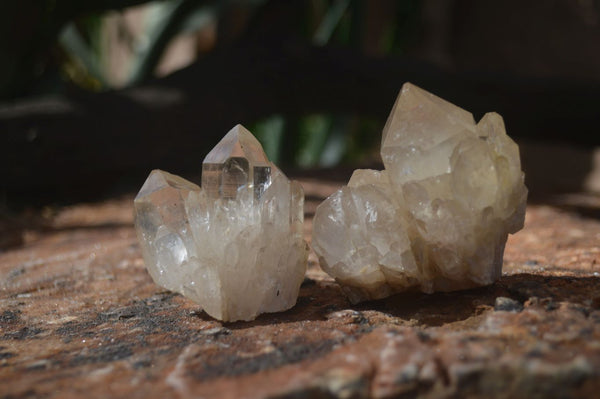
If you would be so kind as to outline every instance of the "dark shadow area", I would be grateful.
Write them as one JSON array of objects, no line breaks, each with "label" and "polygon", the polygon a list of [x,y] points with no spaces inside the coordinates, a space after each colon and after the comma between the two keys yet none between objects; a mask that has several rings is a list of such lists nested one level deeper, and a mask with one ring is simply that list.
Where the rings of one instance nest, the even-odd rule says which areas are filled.
[{"label": "dark shadow area", "polygon": [[[413,319],[420,325],[431,327],[468,319],[484,311],[482,305],[494,307],[496,297],[507,297],[523,303],[535,297],[545,299],[549,309],[559,302],[569,302],[584,306],[589,308],[589,299],[600,298],[600,277],[547,276],[531,274],[504,275],[500,280],[492,285],[475,289],[443,293],[426,294],[416,293],[402,293],[381,300],[360,304],[354,308],[358,310],[378,310],[405,320]],[[598,299],[593,306],[598,307]]]},{"label": "dark shadow area", "polygon": [[379,163],[365,163],[358,165],[343,165],[326,168],[295,169],[291,170],[288,174],[289,177],[296,178],[306,178],[318,180],[324,180],[330,182],[338,182],[341,184],[347,183],[355,169],[358,167],[362,169],[375,169],[380,170],[384,167],[382,163],[378,162]]},{"label": "dark shadow area", "polygon": [[[198,173],[202,158],[235,123],[251,125],[277,114],[286,120],[279,146],[279,164],[286,170],[298,170],[300,147],[318,134],[298,127],[307,115],[326,115],[353,149],[353,156],[338,157],[336,162],[355,164],[372,150],[402,84],[410,81],[472,112],[478,120],[486,112],[495,111],[503,115],[510,136],[535,143],[523,151],[524,165],[533,198],[547,193],[579,191],[592,164],[590,151],[578,151],[600,144],[596,128],[600,125],[600,58],[597,54],[599,6],[594,2],[559,1],[549,4],[463,0],[440,4],[425,0],[404,2],[350,2],[324,40],[325,23],[338,2],[323,2],[321,15],[315,2],[297,0],[286,2],[268,1],[258,7],[216,4],[218,22],[211,49],[198,53],[195,62],[162,78],[154,75],[158,63],[185,16],[204,2],[183,0],[143,63],[138,75],[122,88],[104,86],[100,93],[89,89],[89,85],[102,83],[82,54],[71,54],[60,30],[69,25],[86,43],[85,13],[147,3],[143,0],[119,2],[98,0],[84,5],[69,1],[48,8],[48,14],[33,13],[29,3],[7,1],[0,18],[7,19],[0,42],[0,194],[12,208],[94,200],[139,188],[151,169],[160,168],[185,176]],[[574,149],[575,155],[562,156],[543,146],[551,142]],[[368,128],[360,136],[350,137],[354,122],[368,118]],[[82,77],[73,72],[69,58],[89,67]],[[314,175],[318,178],[332,178],[343,174],[321,170]],[[319,13],[314,21],[306,16]]]},{"label": "dark shadow area", "polygon": [[350,304],[343,294],[338,286],[329,284],[325,286],[314,281],[306,277],[300,290],[298,299],[294,307],[284,312],[262,314],[255,321],[226,323],[226,327],[234,330],[252,328],[258,326],[289,323],[307,321],[325,321],[328,313],[334,312],[339,310],[348,309]]},{"label": "dark shadow area", "polygon": [[544,203],[568,212],[576,214],[582,218],[600,219],[600,193],[572,193],[574,194],[552,195],[533,203]]},{"label": "dark shadow area", "polygon": [[327,197],[319,195],[305,195],[305,202],[307,202],[311,201],[319,203],[326,199]]},{"label": "dark shadow area", "polygon": [[381,300],[364,303],[356,306],[357,310],[377,310],[406,321],[413,321],[422,326],[433,327],[464,320],[477,315],[481,310],[480,306],[484,305],[493,306],[495,298],[502,295],[502,291],[495,285],[492,286],[449,293],[442,293],[424,294],[415,292],[398,294]]},{"label": "dark shadow area", "polygon": [[594,165],[594,147],[573,145],[573,143],[538,140],[517,140],[520,147],[522,168],[525,173],[525,181],[529,191],[528,202],[537,203],[555,203],[557,194],[589,191],[591,183],[598,186],[598,182],[589,182],[589,177],[598,165]]},{"label": "dark shadow area", "polygon": [[28,233],[37,235],[41,235],[49,233],[54,233],[78,231],[101,231],[110,232],[122,228],[131,228],[131,223],[115,223],[111,222],[107,223],[63,226],[56,226],[52,225],[52,221],[44,217],[38,213],[29,213],[27,217],[21,218],[14,216],[4,216],[0,215],[0,251],[17,248],[24,244],[24,235]]},{"label": "dark shadow area", "polygon": [[[592,301],[592,307],[600,308],[600,277],[547,276],[532,274],[504,275],[500,280],[490,286],[467,290],[426,294],[418,292],[409,292],[397,294],[381,300],[364,302],[356,305],[351,305],[338,287],[329,285],[325,286],[305,280],[301,289],[297,304],[291,310],[273,314],[263,314],[253,321],[228,323],[223,324],[230,330],[242,330],[259,326],[307,321],[324,321],[332,313],[345,310],[356,311],[350,315],[353,323],[371,327],[370,322],[361,312],[372,310],[382,312],[403,322],[408,322],[425,327],[437,327],[447,324],[465,320],[494,309],[496,298],[501,297],[510,298],[522,304],[534,298],[542,299],[549,310],[555,308],[559,302],[568,302],[589,308]],[[203,313],[202,318],[210,317]]]},{"label": "dark shadow area", "polygon": [[[236,93],[221,92],[221,86],[232,84],[228,73],[221,80],[213,71],[195,72],[189,69],[178,74],[192,74],[175,81],[186,92],[189,103],[149,109],[118,97],[116,93],[104,93],[106,104],[87,103],[87,98],[76,99],[77,108],[84,108],[83,116],[55,115],[49,116],[43,111],[38,115],[0,115],[4,145],[0,145],[0,174],[9,202],[41,204],[51,202],[71,202],[101,198],[114,190],[115,184],[131,187],[140,186],[151,169],[158,168],[181,174],[197,173],[202,157],[233,125],[241,121],[250,121],[273,112],[297,112],[301,114],[321,110],[335,113],[337,107],[343,107],[338,98],[327,100],[327,94],[334,90],[328,84],[347,86],[364,74],[382,77],[378,84],[354,89],[360,98],[377,98],[382,100],[369,100],[367,108],[354,110],[358,114],[377,114],[382,121],[390,110],[398,90],[405,81],[412,81],[450,100],[470,110],[476,108],[495,109],[505,117],[509,133],[515,137],[560,139],[563,131],[588,130],[587,134],[579,137],[580,145],[595,145],[595,126],[600,125],[600,119],[584,123],[586,111],[596,119],[598,103],[588,101],[582,93],[573,93],[571,101],[577,102],[576,112],[561,116],[546,100],[553,97],[557,102],[563,94],[552,91],[556,83],[549,81],[539,93],[533,88],[520,88],[515,85],[501,85],[506,93],[493,97],[494,90],[482,87],[497,85],[491,82],[467,82],[458,77],[439,72],[432,75],[433,83],[419,77],[417,72],[396,73],[403,61],[396,68],[392,59],[389,65],[380,68],[394,70],[394,78],[382,76],[377,70],[356,70],[345,79],[336,65],[330,72],[323,71],[327,64],[319,64],[312,77],[323,76],[324,82],[319,79],[305,82],[306,87],[322,88],[317,93],[311,88],[310,95],[321,99],[321,104],[305,108],[298,92],[293,103],[275,93],[265,93],[261,87],[239,88],[244,92],[252,93],[262,91],[265,98],[280,97],[275,106],[271,101],[264,104]],[[565,169],[574,169],[568,179],[568,188],[580,187],[591,166],[590,154],[583,153],[574,159],[554,161]],[[214,98],[221,98],[222,102],[244,111],[244,115],[230,115],[199,120],[195,117],[199,108],[212,115],[219,115],[210,109]],[[537,181],[562,185],[559,174],[535,172],[546,168],[530,167],[524,162],[524,169],[534,175],[528,182],[534,187]],[[237,75],[241,86],[264,80],[264,73],[282,76],[286,71],[259,72],[242,66],[244,76]],[[237,65],[249,58],[248,54],[238,54],[239,59],[224,60],[217,62]],[[36,129],[37,138],[31,142],[25,137],[27,129]],[[269,58],[288,59],[288,54],[270,54]],[[208,81],[195,82],[197,76],[214,76]],[[361,100],[345,96],[349,107]],[[521,113],[529,104],[537,104],[536,109]],[[545,154],[545,161],[541,166],[549,165],[550,154]],[[338,83],[331,82],[327,75],[337,76]],[[303,61],[297,60],[282,68],[295,66]],[[357,65],[361,62],[349,60],[349,65]],[[176,126],[167,137],[163,133]],[[486,93],[485,97],[478,94],[481,89]],[[314,54],[316,60],[325,54]],[[600,98],[600,88],[594,96]],[[293,73],[288,79],[297,80]],[[549,116],[562,119],[554,121]]]}]

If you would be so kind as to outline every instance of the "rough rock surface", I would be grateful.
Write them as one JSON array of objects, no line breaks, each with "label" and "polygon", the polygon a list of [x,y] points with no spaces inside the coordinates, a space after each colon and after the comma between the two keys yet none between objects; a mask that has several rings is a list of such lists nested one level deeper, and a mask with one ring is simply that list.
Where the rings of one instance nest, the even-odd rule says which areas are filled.
[{"label": "rough rock surface", "polygon": [[[353,398],[428,397],[530,397],[537,398],[594,397],[600,390],[600,199],[587,194],[529,206],[524,229],[508,239],[503,276],[491,286],[464,291],[432,294],[408,293],[351,306],[337,284],[318,268],[314,253],[309,258],[309,270],[295,307],[283,313],[265,314],[250,322],[222,323],[210,317],[189,299],[160,289],[146,272],[132,225],[132,197],[45,211],[43,219],[21,225],[19,229],[1,228],[23,238],[0,253],[0,398],[69,398],[73,397],[174,398],[302,398],[325,397]],[[302,180],[308,200],[304,234],[309,237],[316,204],[339,188],[340,183],[327,185],[321,180]],[[522,306],[505,310],[493,308],[504,300],[508,298]]]},{"label": "rough rock surface", "polygon": [[338,281],[352,302],[384,298],[395,293],[417,288],[424,292],[457,290],[490,284],[499,278],[502,270],[504,247],[509,234],[517,232],[523,225],[527,194],[517,145],[506,133],[502,117],[495,113],[487,113],[476,125],[472,114],[407,82],[402,88],[383,130],[381,148],[384,171],[356,169],[348,184],[324,201],[318,208],[314,219],[313,247],[324,270]]}]

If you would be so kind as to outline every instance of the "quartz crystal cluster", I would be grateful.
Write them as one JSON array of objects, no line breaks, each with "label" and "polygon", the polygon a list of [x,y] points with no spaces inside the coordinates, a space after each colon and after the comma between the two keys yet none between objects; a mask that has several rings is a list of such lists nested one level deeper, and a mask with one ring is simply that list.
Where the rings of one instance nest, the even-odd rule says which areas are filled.
[{"label": "quartz crystal cluster", "polygon": [[202,166],[202,187],[177,176],[158,170],[152,171],[135,199],[135,226],[147,269],[156,283],[164,288],[178,292],[198,303],[210,315],[223,321],[252,320],[260,313],[286,310],[294,305],[306,270],[307,248],[302,236],[304,195],[300,184],[289,180],[266,156],[260,144],[252,134],[241,125],[236,125],[206,157]]},{"label": "quartz crystal cluster", "polygon": [[472,114],[407,82],[403,87],[384,128],[381,147],[384,170],[356,170],[347,185],[325,200],[317,209],[313,224],[312,246],[319,257],[322,268],[342,285],[344,291],[353,302],[381,298],[402,290],[417,289],[426,292],[455,290],[490,284],[501,275],[504,248],[508,234],[517,232],[523,226],[527,193],[521,169],[518,146],[507,136],[501,115],[489,112],[476,124]]}]

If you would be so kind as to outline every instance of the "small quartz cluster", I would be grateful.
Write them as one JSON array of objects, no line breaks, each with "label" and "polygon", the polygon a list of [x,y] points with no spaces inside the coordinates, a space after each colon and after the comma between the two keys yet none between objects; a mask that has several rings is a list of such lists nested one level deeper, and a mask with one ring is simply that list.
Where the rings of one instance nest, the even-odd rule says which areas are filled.
[{"label": "small quartz cluster", "polygon": [[383,131],[381,153],[385,170],[356,170],[347,185],[324,201],[317,209],[313,224],[312,246],[319,257],[322,268],[339,282],[352,302],[382,298],[394,293],[410,289],[419,289],[424,292],[457,290],[490,284],[501,276],[504,248],[509,233],[515,233],[523,227],[527,194],[517,146],[506,134],[502,117],[496,113],[488,113],[476,124],[472,114],[407,82],[402,88]]},{"label": "small quartz cluster", "polygon": [[135,226],[147,269],[156,283],[164,288],[178,292],[198,303],[210,316],[224,321],[251,320],[261,313],[286,310],[294,305],[306,270],[307,246],[302,237],[304,192],[298,182],[291,181],[273,164],[269,162],[260,144],[252,134],[241,125],[236,125],[204,159],[202,171],[202,188],[180,177],[158,170],[152,171],[135,199]]}]

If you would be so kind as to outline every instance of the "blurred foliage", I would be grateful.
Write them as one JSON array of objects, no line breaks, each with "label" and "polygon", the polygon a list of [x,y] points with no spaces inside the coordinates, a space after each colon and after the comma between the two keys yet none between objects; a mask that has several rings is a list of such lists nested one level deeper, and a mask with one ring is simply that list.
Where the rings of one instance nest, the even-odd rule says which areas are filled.
[{"label": "blurred foliage", "polygon": [[[10,98],[17,94],[44,94],[61,91],[70,84],[93,92],[131,86],[154,77],[167,74],[207,55],[212,51],[243,35],[245,30],[252,26],[252,16],[269,2],[265,0],[226,0],[222,1],[180,0],[151,1],[133,0],[121,2],[136,7],[114,11],[107,11],[120,3],[110,0],[92,0],[87,9],[79,3],[46,1],[46,13],[41,16],[42,22],[51,27],[39,34],[56,31],[57,41],[50,48],[50,56],[43,65],[36,57],[24,55],[22,61],[29,67],[22,69],[9,65],[7,59],[0,61],[0,98]],[[382,121],[369,120],[351,115],[330,115],[317,113],[300,117],[273,115],[260,121],[245,121],[263,144],[270,158],[279,163],[301,167],[330,166],[343,162],[357,162],[369,157],[379,138]],[[375,56],[404,52],[414,34],[419,7],[419,0],[369,2],[365,0],[308,0],[303,3],[307,12],[300,19],[299,35],[317,46],[331,45],[353,47]],[[6,18],[18,13],[17,0],[12,0],[0,7]],[[12,90],[3,90],[2,82],[13,82]],[[44,40],[30,41],[29,46],[43,46]],[[177,40],[185,49],[174,53]],[[10,79],[10,73],[19,74],[19,79]],[[32,77],[22,78],[31,70]]]}]

